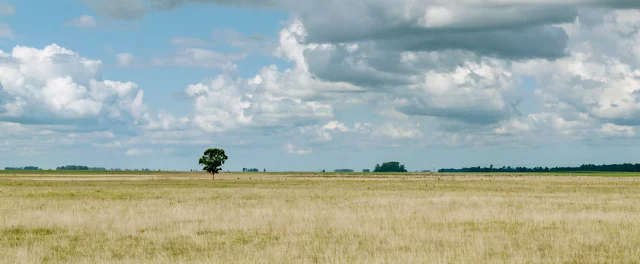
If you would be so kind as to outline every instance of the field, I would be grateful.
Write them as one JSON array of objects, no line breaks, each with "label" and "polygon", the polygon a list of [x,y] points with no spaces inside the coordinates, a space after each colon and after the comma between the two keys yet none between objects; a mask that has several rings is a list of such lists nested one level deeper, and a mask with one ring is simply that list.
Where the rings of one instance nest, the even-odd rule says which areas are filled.
[{"label": "field", "polygon": [[227,173],[212,181],[208,175],[200,173],[75,173],[55,172],[21,173],[1,172],[0,177],[0,263],[640,263],[640,178],[635,174],[550,174],[534,175],[512,174],[299,174]]}]

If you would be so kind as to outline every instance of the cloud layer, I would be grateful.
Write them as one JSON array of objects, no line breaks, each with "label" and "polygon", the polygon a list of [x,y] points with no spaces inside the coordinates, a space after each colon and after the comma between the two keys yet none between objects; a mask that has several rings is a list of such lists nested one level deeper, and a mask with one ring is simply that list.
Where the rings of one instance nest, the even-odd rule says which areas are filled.
[{"label": "cloud layer", "polygon": [[[0,56],[0,124],[9,131],[29,130],[24,126],[49,126],[46,130],[56,134],[66,125],[83,124],[86,133],[95,132],[112,133],[99,135],[105,142],[96,143],[96,147],[117,148],[125,155],[143,156],[162,148],[167,153],[179,153],[181,145],[215,142],[278,149],[284,153],[313,156],[318,148],[346,147],[369,150],[379,145],[410,148],[437,146],[530,146],[568,141],[587,142],[636,139],[640,114],[640,1],[566,0],[562,1],[504,0],[411,1],[407,0],[293,1],[156,0],[144,1],[117,1],[85,0],[99,12],[120,19],[136,19],[148,12],[167,10],[181,5],[206,3],[276,9],[291,13],[292,18],[279,33],[277,43],[262,50],[287,62],[289,66],[264,65],[256,73],[239,75],[237,62],[251,56],[249,50],[261,49],[264,43],[260,36],[245,36],[229,30],[214,30],[212,41],[177,36],[170,41],[179,47],[175,55],[152,58],[150,65],[218,69],[204,80],[194,80],[182,90],[193,106],[187,115],[181,117],[162,109],[149,109],[144,103],[144,92],[133,82],[101,80],[102,61],[89,59],[57,45],[51,45],[42,49],[19,46]],[[122,67],[136,66],[137,54],[116,54],[116,64]],[[226,53],[215,50],[219,41],[241,52]],[[136,131],[120,139],[124,131]]]},{"label": "cloud layer", "polygon": [[179,0],[125,1],[112,1],[108,6],[104,0],[86,0],[89,4],[102,13],[120,18],[138,18],[149,12],[169,9],[182,5],[192,3],[209,3],[236,6],[247,6],[280,10],[294,14],[305,26],[308,36],[307,43],[340,43],[373,41],[386,49],[408,51],[427,51],[456,49],[470,50],[479,54],[496,56],[514,59],[539,58],[554,59],[568,55],[566,48],[568,38],[563,29],[553,25],[574,22],[581,8],[639,8],[640,4],[636,1],[628,0],[573,0],[551,1],[515,0],[485,1],[463,0],[445,1],[435,0],[421,1],[399,0],[356,0],[332,2],[304,1],[281,1],[247,0],[239,1],[217,0]]}]

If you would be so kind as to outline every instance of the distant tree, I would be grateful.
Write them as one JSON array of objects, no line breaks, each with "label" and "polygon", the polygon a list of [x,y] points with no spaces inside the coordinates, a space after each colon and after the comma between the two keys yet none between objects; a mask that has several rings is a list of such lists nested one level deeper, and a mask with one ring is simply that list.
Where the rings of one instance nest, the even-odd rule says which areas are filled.
[{"label": "distant tree", "polygon": [[203,169],[205,171],[212,174],[212,179],[216,180],[215,179],[215,174],[221,172],[221,166],[225,163],[228,158],[223,149],[214,148],[210,148],[204,152],[204,156],[200,158],[199,163],[200,165],[204,166]]},{"label": "distant tree", "polygon": [[377,164],[376,165],[374,172],[407,172],[407,171],[404,165],[403,165],[398,162],[386,162],[381,165]]}]

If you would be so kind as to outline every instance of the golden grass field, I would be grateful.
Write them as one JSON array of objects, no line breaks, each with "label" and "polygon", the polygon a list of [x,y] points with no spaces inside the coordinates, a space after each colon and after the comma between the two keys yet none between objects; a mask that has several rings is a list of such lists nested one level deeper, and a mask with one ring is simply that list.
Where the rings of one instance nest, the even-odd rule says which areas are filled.
[{"label": "golden grass field", "polygon": [[124,174],[6,174],[0,174],[0,263],[640,263],[640,178],[630,174],[599,176],[571,175],[441,174],[376,175],[300,174],[223,174],[215,182],[203,173],[161,173],[130,175]]}]

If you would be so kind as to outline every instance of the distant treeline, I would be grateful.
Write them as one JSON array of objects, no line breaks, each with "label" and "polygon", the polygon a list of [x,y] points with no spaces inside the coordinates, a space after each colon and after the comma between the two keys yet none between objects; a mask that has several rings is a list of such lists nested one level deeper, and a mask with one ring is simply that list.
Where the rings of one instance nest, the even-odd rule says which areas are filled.
[{"label": "distant treeline", "polygon": [[491,166],[489,167],[473,167],[458,169],[441,169],[437,171],[442,173],[457,172],[535,172],[605,172],[640,172],[640,164],[634,164],[627,163],[623,164],[599,165],[587,164],[577,167],[555,167],[551,168],[545,167],[536,167],[532,168],[522,167],[503,167],[499,168]]},{"label": "distant treeline", "polygon": [[29,171],[33,171],[42,170],[38,167],[32,166],[27,166],[25,167],[5,167],[5,170],[10,171],[22,171],[24,170]]},{"label": "distant treeline", "polygon": [[69,165],[65,166],[61,166],[56,168],[56,170],[73,171],[106,171],[106,168],[98,167],[92,167],[77,165]]},{"label": "distant treeline", "polygon": [[57,167],[56,170],[67,171],[151,171],[153,170],[147,168],[139,169],[124,169],[116,168],[108,169],[101,167],[92,167],[77,165],[69,165],[65,166]]},{"label": "distant treeline", "polygon": [[[139,169],[123,169],[117,168],[107,169],[103,167],[91,167],[79,165],[69,165],[65,166],[61,166],[56,168],[56,170],[61,171],[153,171],[147,168]],[[44,170],[40,168],[35,166],[27,166],[25,167],[5,167],[5,171],[31,171]]]}]

